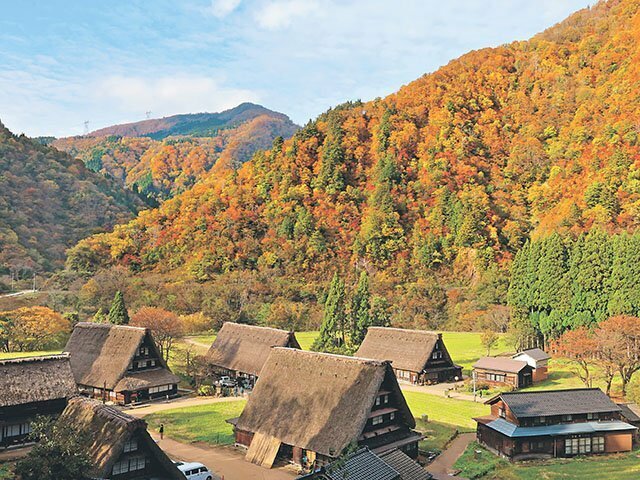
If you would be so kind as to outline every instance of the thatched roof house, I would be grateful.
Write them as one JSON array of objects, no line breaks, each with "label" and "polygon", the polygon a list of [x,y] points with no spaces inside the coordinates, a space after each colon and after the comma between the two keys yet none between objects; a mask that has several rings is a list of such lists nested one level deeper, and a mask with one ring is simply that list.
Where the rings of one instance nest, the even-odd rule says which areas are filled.
[{"label": "thatched roof house", "polygon": [[150,330],[145,328],[107,324],[85,323],[77,323],[65,348],[71,357],[71,365],[76,382],[84,393],[122,403],[127,403],[176,394],[179,378],[171,373],[155,345]]},{"label": "thatched roof house", "polygon": [[30,423],[36,415],[59,414],[65,407],[68,398],[76,394],[77,390],[70,364],[68,355],[49,355],[45,356],[26,357],[0,361],[0,448],[7,446],[24,443],[31,430]]},{"label": "thatched roof house", "polygon": [[279,454],[301,465],[321,464],[339,456],[346,446],[353,441],[378,453],[398,447],[414,458],[417,454],[417,442],[422,437],[411,430],[415,423],[389,363],[345,356],[309,352],[286,348],[273,348],[255,388],[235,426],[237,444],[248,446],[247,459],[255,463],[271,466]]},{"label": "thatched roof house", "polygon": [[441,333],[429,331],[379,327],[370,327],[364,340],[356,354],[359,357],[390,361],[398,379],[412,383],[435,383],[462,379],[462,367],[454,364],[443,341]]},{"label": "thatched roof house", "polygon": [[58,421],[67,424],[90,441],[88,452],[94,468],[88,473],[94,477],[106,479],[117,478],[133,478],[131,471],[135,473],[135,478],[155,478],[159,480],[184,480],[184,476],[150,436],[145,421],[123,413],[115,407],[107,406],[97,401],[81,397],[76,397],[71,400]]},{"label": "thatched roof house", "polygon": [[293,332],[272,328],[225,322],[205,357],[210,365],[224,373],[229,373],[235,376],[244,375],[258,377],[270,353],[271,348],[278,347],[300,348]]}]

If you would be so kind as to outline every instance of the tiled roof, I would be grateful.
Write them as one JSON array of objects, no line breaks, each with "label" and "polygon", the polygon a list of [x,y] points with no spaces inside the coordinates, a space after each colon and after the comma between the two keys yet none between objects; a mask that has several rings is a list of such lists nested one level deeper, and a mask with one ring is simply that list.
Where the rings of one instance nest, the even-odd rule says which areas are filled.
[{"label": "tiled roof", "polygon": [[525,361],[514,360],[510,358],[502,357],[482,357],[473,366],[474,368],[486,370],[513,373],[518,373],[528,365]]},{"label": "tiled roof", "polygon": [[546,352],[539,348],[533,348],[535,349],[530,349],[519,352],[511,358],[516,358],[521,355],[527,355],[533,359],[537,361],[546,360],[552,358]]},{"label": "tiled roof", "polygon": [[379,454],[380,458],[386,463],[395,469],[401,476],[401,480],[429,480],[433,477],[415,461],[401,451],[396,449],[385,453]]},{"label": "tiled roof", "polygon": [[625,404],[623,403],[618,405],[621,409],[621,413],[626,420],[630,422],[640,422],[640,406],[634,403],[629,403]]},{"label": "tiled roof", "polygon": [[504,401],[515,416],[519,418],[561,415],[609,412],[617,412],[621,410],[610,398],[599,389],[593,388],[591,389],[577,389],[531,392],[512,392],[500,394],[500,398]]},{"label": "tiled roof", "polygon": [[588,434],[602,432],[629,431],[636,430],[636,427],[625,422],[616,420],[612,421],[601,421],[585,422],[529,427],[520,427],[501,418],[495,420],[486,424],[486,426],[502,434],[511,438],[517,438],[541,436],[574,435],[572,434]]},{"label": "tiled roof", "polygon": [[332,480],[402,480],[400,474],[379,457],[367,449],[363,449],[349,455],[342,460],[333,463],[326,468],[325,475],[327,479]]}]

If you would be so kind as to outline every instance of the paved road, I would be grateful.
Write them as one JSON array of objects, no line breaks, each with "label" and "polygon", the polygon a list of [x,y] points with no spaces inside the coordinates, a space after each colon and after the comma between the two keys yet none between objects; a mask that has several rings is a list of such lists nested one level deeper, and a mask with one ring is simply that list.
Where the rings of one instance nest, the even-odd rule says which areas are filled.
[{"label": "paved road", "polygon": [[24,290],[8,294],[6,294],[0,295],[0,298],[4,298],[20,296],[26,294],[39,292],[36,290],[31,289],[29,290]]},{"label": "paved road", "polygon": [[158,444],[173,460],[190,461],[202,463],[224,480],[291,480],[298,475],[287,467],[281,468],[267,469],[248,462],[244,459],[243,452],[230,447],[213,447],[202,443],[194,444],[186,444],[178,442],[166,437],[162,440],[153,435]]},{"label": "paved road", "polygon": [[475,440],[475,433],[466,433],[457,436],[449,445],[447,449],[440,454],[426,469],[428,472],[432,473],[435,480],[452,479],[460,479],[463,477],[451,476],[449,474],[453,469],[453,465],[466,449],[470,443]]}]

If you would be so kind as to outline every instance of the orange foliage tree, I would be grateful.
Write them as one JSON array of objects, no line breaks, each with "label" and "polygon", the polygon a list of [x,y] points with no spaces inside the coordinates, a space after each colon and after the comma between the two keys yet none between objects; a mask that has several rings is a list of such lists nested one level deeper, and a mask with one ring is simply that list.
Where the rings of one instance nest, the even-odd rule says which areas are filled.
[{"label": "orange foliage tree", "polygon": [[60,314],[47,307],[38,306],[36,307],[25,307],[10,311],[0,312],[0,346],[6,351],[28,351],[41,350],[46,348],[59,346],[64,338],[71,330],[71,323]]},{"label": "orange foliage tree", "polygon": [[130,325],[149,328],[152,332],[156,344],[165,361],[168,361],[173,344],[175,339],[181,337],[184,331],[180,317],[173,313],[162,308],[150,307],[142,307],[132,317]]}]

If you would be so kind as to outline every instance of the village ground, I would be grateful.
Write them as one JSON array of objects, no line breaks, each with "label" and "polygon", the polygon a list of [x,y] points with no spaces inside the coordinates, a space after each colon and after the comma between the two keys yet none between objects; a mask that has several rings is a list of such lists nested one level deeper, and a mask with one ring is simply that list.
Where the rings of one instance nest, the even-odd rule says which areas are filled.
[{"label": "village ground", "polygon": [[[197,447],[199,455],[213,450],[212,455],[223,455],[215,459],[235,468],[245,464],[240,452],[224,446],[233,442],[231,426],[224,420],[240,415],[245,400],[186,398],[183,403],[157,404],[138,411],[147,418],[151,432],[164,422],[171,440],[184,445]],[[624,456],[591,458],[586,461],[578,460],[567,465],[566,461],[548,462],[543,465],[512,465],[501,461],[488,452],[478,455],[472,444],[453,467],[452,454],[443,454],[435,468],[447,461],[446,469],[461,470],[469,478],[529,480],[535,478],[578,479],[590,472],[603,472],[602,476],[590,476],[590,478],[640,478],[640,457],[635,453]],[[461,443],[452,441],[460,435],[473,432],[475,428],[472,418],[487,414],[489,409],[478,399],[474,403],[471,393],[461,388],[453,390],[450,385],[441,385],[421,387],[402,385],[409,405],[417,420],[417,428],[427,435],[420,446],[423,450],[442,451]],[[465,332],[444,332],[443,339],[454,361],[463,366],[466,375],[474,362],[487,353],[481,342],[479,333]],[[550,365],[550,379],[530,388],[534,390],[583,387],[566,360],[551,360]],[[187,350],[191,355],[205,353],[215,338],[213,334],[185,338],[177,343],[170,365],[176,371],[183,371]],[[318,332],[303,332],[295,334],[303,349],[309,348]],[[491,351],[492,355],[511,352],[512,348],[502,338]],[[613,467],[621,469],[620,476],[611,477],[603,474]],[[30,353],[0,354],[0,359],[34,354]],[[482,466],[480,472],[467,467],[471,464]],[[285,478],[291,478],[289,471],[284,471]],[[2,479],[2,468],[0,464],[0,479]],[[225,474],[225,480],[233,478]],[[543,467],[545,476],[540,476]],[[260,468],[262,475],[267,471]],[[210,466],[217,466],[212,460]]]}]

